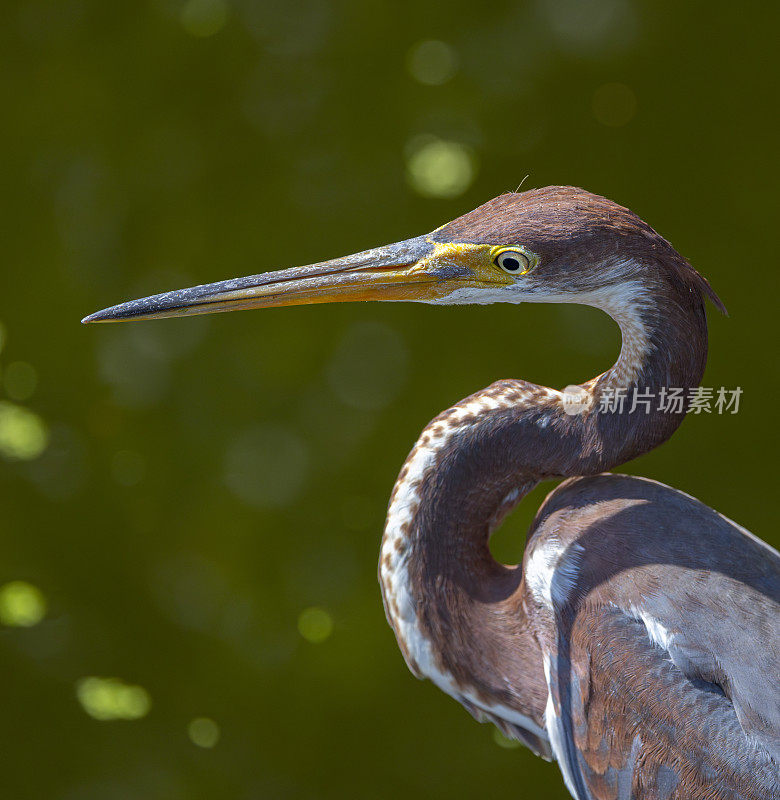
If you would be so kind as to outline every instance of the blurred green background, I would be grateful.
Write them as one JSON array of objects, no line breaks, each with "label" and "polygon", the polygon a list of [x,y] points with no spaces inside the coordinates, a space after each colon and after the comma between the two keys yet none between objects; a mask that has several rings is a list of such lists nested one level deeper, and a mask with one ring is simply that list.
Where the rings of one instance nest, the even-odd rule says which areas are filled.
[{"label": "blurred green background", "polygon": [[[679,486],[778,545],[767,495],[774,487],[776,432],[765,399],[776,397],[776,179],[776,6],[612,0],[465,3],[322,0],[5,1],[0,9],[3,175],[2,349],[0,353],[0,645],[2,788],[6,797],[67,800],[217,798],[469,798],[504,793],[531,798],[567,798],[557,768],[498,738],[431,685],[410,677],[383,616],[375,565],[387,498],[399,467],[423,425],[440,410],[500,377],[521,377],[557,387],[586,379],[609,365],[619,349],[616,327],[595,309],[549,306],[442,308],[397,304],[298,308],[121,326],[82,328],[79,318],[106,305],[152,292],[323,259],[426,232],[503,191],[559,183],[580,185],[634,208],[708,276],[732,313],[728,319],[712,313],[708,386],[744,387],[739,415],[690,417],[668,445],[625,468]],[[549,485],[537,490],[496,536],[494,552],[507,561],[519,559],[525,529]]]}]

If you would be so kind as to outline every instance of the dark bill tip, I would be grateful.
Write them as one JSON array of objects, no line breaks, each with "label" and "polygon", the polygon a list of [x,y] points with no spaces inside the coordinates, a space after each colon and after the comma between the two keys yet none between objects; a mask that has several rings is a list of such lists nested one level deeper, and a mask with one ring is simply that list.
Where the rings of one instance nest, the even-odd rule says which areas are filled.
[{"label": "dark bill tip", "polygon": [[190,309],[193,313],[198,306],[197,297],[193,297],[194,289],[163,293],[142,299],[135,300],[112,306],[89,315],[81,320],[82,324],[123,321],[144,318],[153,318],[158,315],[165,314],[185,313]]},{"label": "dark bill tip", "polygon": [[82,324],[127,321],[141,319],[151,319],[202,313],[215,309],[215,299],[221,295],[243,291],[260,286],[285,273],[267,273],[265,274],[233,279],[166,292],[112,306],[89,315],[81,320]]},{"label": "dark bill tip", "polygon": [[[432,251],[433,246],[426,236],[410,239],[324,262],[211,283],[162,293],[112,306],[82,318],[82,324],[165,318],[255,308],[362,299],[385,299],[359,297],[359,289],[370,287],[372,279],[381,288],[384,276],[414,264]],[[344,291],[351,290],[351,296]]]}]

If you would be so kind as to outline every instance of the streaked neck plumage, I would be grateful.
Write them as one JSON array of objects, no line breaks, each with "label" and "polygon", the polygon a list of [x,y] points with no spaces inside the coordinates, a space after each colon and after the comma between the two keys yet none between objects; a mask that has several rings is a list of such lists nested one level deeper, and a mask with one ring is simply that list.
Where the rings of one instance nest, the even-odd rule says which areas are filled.
[{"label": "streaked neck plumage", "polygon": [[[647,278],[648,271],[636,269],[639,278],[581,296],[577,301],[603,309],[620,325],[623,340],[620,357],[611,369],[581,386],[588,397],[586,411],[572,415],[565,412],[560,392],[518,380],[503,380],[463,400],[434,419],[423,432],[402,469],[391,498],[381,553],[380,577],[387,616],[411,671],[430,678],[473,712],[501,723],[512,722],[542,741],[547,690],[536,643],[525,612],[522,568],[500,565],[490,554],[488,542],[491,531],[538,481],[549,478],[595,474],[630,460],[668,439],[685,414],[658,411],[657,400],[662,389],[681,388],[685,394],[699,384],[706,362],[707,330],[702,296],[685,284]],[[628,396],[622,413],[599,410],[603,395],[624,388]],[[655,398],[648,414],[642,406],[630,413],[634,388]],[[530,743],[538,751],[545,750],[539,741]]]}]

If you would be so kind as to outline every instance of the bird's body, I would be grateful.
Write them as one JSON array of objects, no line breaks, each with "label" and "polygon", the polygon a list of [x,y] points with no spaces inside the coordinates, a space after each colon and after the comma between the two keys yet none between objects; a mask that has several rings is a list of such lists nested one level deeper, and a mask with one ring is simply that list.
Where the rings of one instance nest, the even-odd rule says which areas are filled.
[{"label": "bird's body", "polygon": [[[600,376],[562,392],[516,380],[500,381],[443,412],[426,427],[402,469],[392,495],[381,549],[379,574],[387,616],[411,671],[429,678],[478,717],[491,720],[539,754],[557,760],[569,790],[577,800],[697,798],[725,800],[780,796],[780,556],[770,547],[690,497],[654,482],[602,473],[661,444],[676,430],[702,377],[708,351],[704,298],[721,305],[707,283],[665,240],[627,209],[576,188],[550,188],[500,197],[427,235],[331,262],[164,294],[103,311],[89,320],[128,319],[296,303],[373,299],[453,304],[468,302],[574,302],[600,307],[620,325],[624,341],[617,364]],[[494,561],[487,544],[493,528],[540,480],[569,478],[548,497],[531,529],[522,565],[507,567]],[[624,392],[625,406],[605,402]],[[662,404],[677,391],[682,405]]]},{"label": "bird's body", "polygon": [[691,497],[656,482],[627,476],[602,475],[569,480],[547,498],[533,527],[524,560],[526,606],[541,653],[549,693],[543,719],[554,752],[572,795],[585,798],[779,798],[780,716],[780,594],[777,589],[780,564],[777,554],[750,534]]}]

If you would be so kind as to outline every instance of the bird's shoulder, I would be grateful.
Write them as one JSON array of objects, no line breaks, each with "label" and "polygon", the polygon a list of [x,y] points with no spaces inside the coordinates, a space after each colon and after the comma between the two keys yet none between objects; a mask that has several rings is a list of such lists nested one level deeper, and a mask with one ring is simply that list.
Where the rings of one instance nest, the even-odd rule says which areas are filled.
[{"label": "bird's shoulder", "polygon": [[[780,558],[770,546],[696,499],[657,482],[615,474],[568,480],[549,495],[534,521],[524,559],[524,577],[528,604],[549,669],[555,670],[562,646],[571,648],[571,674],[590,683],[594,669],[610,686],[598,684],[592,697],[613,707],[608,714],[623,715],[613,694],[633,693],[633,712],[648,721],[659,713],[653,703],[674,701],[661,688],[661,664],[664,682],[677,681],[674,690],[696,699],[691,711],[681,712],[676,724],[687,729],[694,715],[704,713],[708,725],[724,731],[730,747],[757,747],[757,758],[765,756],[780,764]],[[591,717],[586,726],[597,735],[599,723]],[[580,644],[575,648],[574,635],[579,630]]]},{"label": "bird's shoulder", "polygon": [[780,554],[762,540],[693,497],[655,481],[623,475],[604,474],[567,480],[550,493],[540,508],[531,528],[524,556],[523,569],[530,593],[540,602],[558,606],[584,601],[630,602],[641,593],[665,598],[683,608],[698,597],[699,605],[711,604],[712,612],[734,619],[748,612],[776,623],[780,604]]}]

